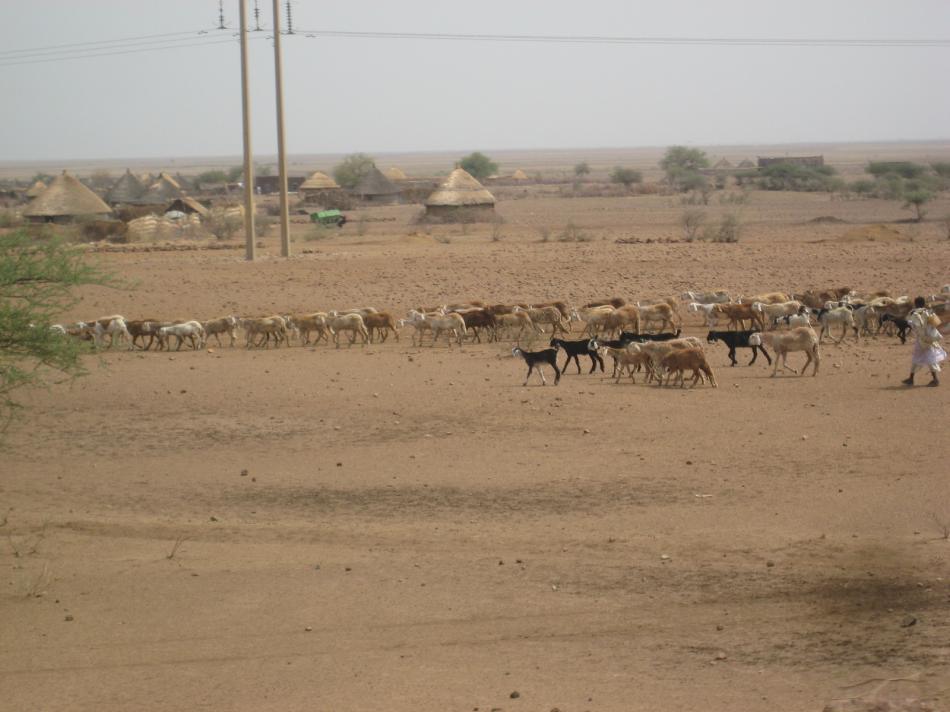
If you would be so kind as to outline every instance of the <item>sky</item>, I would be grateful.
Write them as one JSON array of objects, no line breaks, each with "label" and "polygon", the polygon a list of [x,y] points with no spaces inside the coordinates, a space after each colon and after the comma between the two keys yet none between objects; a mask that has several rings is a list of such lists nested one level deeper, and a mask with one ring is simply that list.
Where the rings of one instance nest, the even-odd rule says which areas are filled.
[{"label": "sky", "polygon": [[[306,30],[678,37],[950,39],[950,2],[939,0],[801,0],[791,3],[768,0],[585,0],[481,0],[477,3],[413,0],[391,3],[378,0],[293,0],[294,35],[283,39],[287,141],[290,154],[406,151],[754,144],[943,139],[950,135],[950,92],[946,92],[950,47],[699,46],[469,42],[440,40],[306,37]],[[35,0],[5,4],[0,30],[1,161],[238,155],[241,151],[240,63],[237,39],[238,0],[224,0],[227,31],[217,30],[218,0]],[[256,153],[276,152],[273,48],[263,31],[250,42],[253,144]],[[62,60],[62,51],[46,47],[180,32],[184,35],[121,43],[126,54]],[[194,45],[142,52],[144,41]],[[264,25],[271,28],[271,0],[259,0]]]}]

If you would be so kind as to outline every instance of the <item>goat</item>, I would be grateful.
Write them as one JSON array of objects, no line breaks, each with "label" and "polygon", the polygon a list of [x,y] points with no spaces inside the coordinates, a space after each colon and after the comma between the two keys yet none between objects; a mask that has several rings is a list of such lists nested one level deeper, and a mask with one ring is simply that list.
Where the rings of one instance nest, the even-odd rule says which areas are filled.
[{"label": "goat", "polygon": [[[246,318],[241,321],[245,330],[246,348],[265,346],[269,344],[272,336],[275,343],[275,347],[279,347],[281,343],[287,339],[287,324],[283,317],[273,316],[258,318]],[[260,342],[255,342],[255,336],[262,336]]]},{"label": "goat", "polygon": [[176,337],[177,341],[176,351],[180,350],[185,338],[190,341],[192,349],[196,350],[200,348],[204,345],[205,333],[204,329],[200,322],[194,321],[189,321],[169,326],[164,326],[158,329],[157,336],[162,346],[167,348],[168,344],[168,338],[172,336]]},{"label": "goat", "polygon": [[488,342],[496,340],[497,319],[493,313],[483,308],[470,308],[466,310],[459,310],[455,312],[461,315],[465,323],[466,329],[471,330],[475,340],[481,344],[480,332],[484,328],[488,333]]},{"label": "goat", "polygon": [[744,321],[749,320],[752,326],[759,326],[761,330],[765,328],[760,321],[758,313],[752,309],[752,303],[728,303],[728,304],[716,304],[713,314],[722,315],[729,318],[728,327],[737,330],[744,330]]},{"label": "goat", "polygon": [[516,339],[520,340],[525,330],[532,331],[536,333],[542,333],[541,329],[534,323],[529,315],[527,311],[513,311],[506,314],[495,314],[496,324],[496,336],[500,331],[505,330],[510,338],[512,331],[517,328],[518,332]]},{"label": "goat", "polygon": [[750,345],[763,346],[766,342],[771,345],[775,353],[775,358],[772,377],[776,376],[780,360],[783,368],[794,373],[799,373],[793,369],[787,366],[787,356],[789,352],[804,351],[807,359],[801,371],[799,375],[804,375],[805,371],[810,363],[814,362],[813,376],[817,376],[820,362],[820,345],[819,338],[811,327],[798,327],[787,332],[753,333],[749,338]]},{"label": "goat", "polygon": [[753,355],[748,365],[754,365],[760,350],[767,360],[769,365],[772,365],[771,358],[766,349],[761,344],[753,345],[749,343],[749,339],[752,334],[757,332],[749,331],[709,331],[707,338],[707,343],[713,343],[718,341],[723,343],[728,347],[729,351],[728,355],[731,362],[731,367],[737,366],[736,351],[737,348],[752,348]]},{"label": "goat", "polygon": [[687,337],[663,341],[651,341],[645,342],[639,345],[640,349],[649,355],[650,359],[650,374],[648,377],[648,381],[655,377],[658,372],[658,366],[663,357],[664,357],[673,350],[694,348],[701,350],[703,349],[701,341],[695,337]]},{"label": "goat", "polygon": [[227,334],[230,339],[229,347],[234,347],[236,340],[236,331],[238,324],[238,318],[232,315],[227,316],[203,322],[202,325],[205,331],[206,339],[210,339],[210,336],[214,335],[218,346],[221,347],[220,334]]},{"label": "goat", "polygon": [[911,328],[909,322],[905,319],[887,314],[880,315],[880,322],[882,325],[886,323],[893,323],[896,328],[897,335],[903,345],[906,343],[907,334]]},{"label": "goat", "polygon": [[802,326],[811,326],[811,317],[807,307],[803,307],[803,311],[797,314],[775,317],[772,321],[772,327],[776,328],[781,325],[784,325],[792,328]]},{"label": "goat", "polygon": [[763,325],[768,324],[773,324],[776,318],[786,316],[797,315],[801,310],[803,305],[798,301],[792,300],[786,302],[769,304],[761,302],[754,302],[752,305],[752,310],[761,315],[760,320]]},{"label": "goat", "polygon": [[559,309],[553,306],[531,307],[527,307],[515,306],[513,313],[521,312],[526,312],[535,325],[546,324],[552,325],[552,333],[556,333],[559,331],[566,334],[570,330],[564,326],[564,318]]},{"label": "goat", "polygon": [[125,318],[119,314],[106,317],[102,317],[86,324],[93,329],[93,341],[97,348],[101,345],[106,335],[110,337],[110,348],[114,347],[117,336],[121,337],[126,343],[131,343],[131,336],[128,331]]},{"label": "goat", "polygon": [[708,305],[716,303],[726,303],[731,301],[730,295],[726,292],[722,290],[716,290],[714,291],[699,292],[689,291],[685,292],[681,297],[683,301],[696,303],[704,305]]},{"label": "goat", "polygon": [[577,373],[580,374],[581,370],[579,363],[579,356],[584,355],[589,356],[591,360],[591,366],[589,374],[594,373],[598,365],[603,373],[604,371],[604,365],[603,360],[597,350],[596,345],[596,341],[592,339],[585,339],[578,341],[569,341],[557,338],[552,338],[550,342],[550,347],[563,349],[567,356],[564,366],[560,369],[562,373],[566,374],[566,370],[572,358],[577,368]]},{"label": "goat", "polygon": [[676,312],[673,306],[666,302],[662,302],[655,304],[646,306],[638,304],[639,312],[639,320],[638,333],[649,329],[651,322],[660,322],[659,330],[662,331],[668,324],[671,329],[677,327],[674,318]]},{"label": "goat", "polygon": [[387,312],[376,312],[363,316],[364,326],[368,329],[370,343],[374,341],[374,332],[378,336],[381,343],[386,341],[391,331],[398,343],[399,336],[396,326],[396,322],[393,316]]},{"label": "goat", "polygon": [[619,308],[627,304],[627,300],[620,297],[615,297],[608,299],[591,301],[583,306],[583,309],[588,309],[606,306],[609,306],[613,308]]},{"label": "goat", "polygon": [[721,302],[703,303],[694,301],[688,304],[687,311],[695,313],[702,314],[704,319],[704,324],[709,327],[715,326],[716,320],[716,306]]},{"label": "goat", "polygon": [[[548,307],[554,307],[559,311],[564,320],[570,322],[571,311],[565,302],[561,301],[553,301],[551,302],[530,304],[530,307],[538,309]],[[569,331],[569,324],[568,329]]]},{"label": "goat", "polygon": [[542,364],[547,364],[551,366],[555,373],[555,386],[559,383],[561,373],[556,363],[557,349],[551,348],[535,352],[531,352],[525,351],[516,346],[512,350],[513,356],[520,356],[524,359],[528,366],[528,371],[523,386],[527,386],[528,381],[533,370],[537,367],[540,378],[541,376],[542,385],[546,385],[546,380],[543,373]]},{"label": "goat", "polygon": [[641,349],[638,344],[631,344],[627,347],[620,348],[604,344],[599,346],[599,350],[603,356],[609,356],[613,359],[615,383],[618,383],[625,370],[635,384],[635,372],[643,368],[650,372],[650,355]]},{"label": "goat", "polygon": [[329,344],[330,337],[330,333],[327,320],[329,314],[322,312],[315,312],[309,314],[295,315],[290,317],[291,327],[296,330],[301,340],[301,345],[310,345],[310,333],[315,331],[316,337],[314,343],[318,343],[322,340],[326,340]]},{"label": "goat", "polygon": [[631,332],[620,332],[619,340],[629,343],[633,342],[642,343],[653,341],[657,342],[668,341],[680,338],[682,331],[678,329],[674,332],[664,332],[649,334],[639,334]]},{"label": "goat", "polygon": [[768,304],[774,304],[787,302],[791,300],[788,294],[781,292],[770,292],[746,298],[742,298],[738,301],[743,304],[751,304],[757,302]]},{"label": "goat", "polygon": [[138,345],[137,341],[141,338],[143,345],[147,336],[148,338],[148,344],[140,347],[148,351],[156,340],[158,329],[164,326],[169,326],[174,324],[172,322],[164,323],[156,319],[146,319],[144,320],[135,320],[126,322],[126,326],[131,338],[129,346],[129,350],[133,350]]},{"label": "goat", "polygon": [[849,327],[854,330],[856,338],[858,337],[858,331],[856,327],[852,310],[847,307],[837,307],[830,309],[823,309],[818,312],[817,320],[821,327],[819,339],[819,344],[827,333],[831,337],[831,327],[836,324],[842,325],[842,336],[834,342],[841,343],[846,336]]},{"label": "goat", "polygon": [[702,350],[693,348],[686,348],[672,351],[664,356],[658,366],[658,386],[662,381],[663,372],[667,374],[666,384],[669,385],[670,378],[677,374],[681,388],[685,387],[684,371],[693,370],[693,379],[691,387],[695,387],[698,382],[705,376],[713,388],[717,387],[714,375]]},{"label": "goat", "polygon": [[337,316],[330,316],[327,320],[327,325],[332,335],[336,348],[340,348],[340,336],[341,332],[345,331],[349,332],[349,348],[356,342],[357,337],[361,338],[361,346],[365,346],[369,339],[369,333],[365,325],[362,315],[355,313],[350,313]]}]

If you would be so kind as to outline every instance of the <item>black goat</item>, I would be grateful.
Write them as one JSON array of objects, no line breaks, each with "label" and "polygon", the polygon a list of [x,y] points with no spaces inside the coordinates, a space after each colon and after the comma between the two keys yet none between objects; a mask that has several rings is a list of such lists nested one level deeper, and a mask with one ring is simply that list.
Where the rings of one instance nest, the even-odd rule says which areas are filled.
[{"label": "black goat", "polygon": [[591,367],[589,373],[593,373],[599,365],[602,372],[604,372],[604,366],[603,359],[597,351],[596,347],[592,347],[593,340],[587,339],[576,341],[570,341],[557,338],[552,338],[550,342],[550,346],[555,349],[560,348],[564,350],[567,355],[567,359],[564,365],[561,369],[561,372],[566,374],[566,370],[572,358],[577,366],[577,373],[580,374],[581,370],[578,357],[581,355],[588,355],[591,359]]},{"label": "black goat", "polygon": [[[631,332],[621,332],[619,340],[624,341],[628,344],[634,342],[641,343],[645,343],[649,341],[667,341],[679,338],[682,330],[677,329],[676,333],[667,332],[652,334],[638,334]],[[604,341],[601,345],[613,346]]]},{"label": "black goat", "polygon": [[884,314],[880,317],[880,321],[882,328],[885,323],[890,322],[894,324],[897,330],[897,334],[900,339],[902,344],[906,343],[907,332],[910,330],[910,323],[905,319],[888,314]]},{"label": "black goat", "polygon": [[536,366],[542,381],[542,385],[546,385],[546,382],[541,365],[545,363],[551,366],[555,373],[555,386],[559,383],[561,373],[556,363],[557,355],[557,348],[551,348],[535,352],[531,352],[525,351],[518,347],[515,347],[511,350],[513,355],[522,357],[528,365],[528,371],[523,386],[527,385],[531,373]]},{"label": "black goat", "polygon": [[707,343],[712,343],[720,341],[728,346],[729,350],[729,357],[733,367],[737,364],[736,353],[736,348],[751,348],[753,351],[753,356],[748,365],[755,364],[759,349],[767,360],[770,366],[772,364],[771,357],[763,346],[750,346],[749,342],[749,338],[755,331],[709,331],[707,338]]}]

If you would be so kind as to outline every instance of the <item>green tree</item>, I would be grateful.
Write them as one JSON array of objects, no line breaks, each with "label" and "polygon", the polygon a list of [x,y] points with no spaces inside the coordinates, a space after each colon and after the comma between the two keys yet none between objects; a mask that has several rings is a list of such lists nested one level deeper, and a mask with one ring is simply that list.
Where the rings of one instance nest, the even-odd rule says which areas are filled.
[{"label": "green tree", "polygon": [[945,179],[950,178],[950,162],[935,162],[931,163],[931,167],[938,177],[945,178]]},{"label": "green tree", "polygon": [[227,182],[238,182],[242,181],[244,172],[243,166],[235,166],[230,168],[227,172]]},{"label": "green tree", "polygon": [[591,171],[590,165],[586,161],[578,163],[574,167],[574,173],[576,177],[580,178],[589,175]]},{"label": "green tree", "polygon": [[685,192],[696,188],[684,187],[688,183],[696,184],[695,175],[701,175],[700,171],[709,167],[709,160],[703,150],[681,146],[670,146],[660,162],[660,167],[665,171],[668,183],[678,190]]},{"label": "green tree", "polygon": [[0,236],[0,421],[5,426],[20,405],[12,397],[19,388],[80,376],[85,372],[81,357],[87,349],[85,343],[53,331],[50,327],[63,311],[78,303],[72,289],[81,285],[112,285],[113,279],[97,267],[86,262],[83,253],[59,241],[38,242],[24,229]]},{"label": "green tree", "polygon": [[497,173],[498,169],[498,165],[487,156],[477,151],[463,157],[460,161],[458,165],[478,180],[487,178]]},{"label": "green tree", "polygon": [[916,221],[920,222],[927,213],[922,209],[925,204],[933,199],[934,195],[929,191],[921,189],[905,192],[904,197],[905,203],[903,207],[906,209],[914,208],[916,215]]},{"label": "green tree", "polygon": [[610,175],[610,181],[621,184],[628,188],[633,184],[642,182],[642,172],[632,169],[618,166],[613,169]]},{"label": "green tree", "polygon": [[369,171],[375,166],[374,158],[362,153],[355,153],[345,157],[342,162],[333,169],[333,176],[337,183],[342,187],[350,189],[355,188]]},{"label": "green tree", "polygon": [[926,171],[926,167],[922,165],[906,161],[878,161],[876,162],[870,162],[866,169],[868,173],[877,177],[881,177],[889,175],[896,175],[906,179],[911,179],[921,177]]}]

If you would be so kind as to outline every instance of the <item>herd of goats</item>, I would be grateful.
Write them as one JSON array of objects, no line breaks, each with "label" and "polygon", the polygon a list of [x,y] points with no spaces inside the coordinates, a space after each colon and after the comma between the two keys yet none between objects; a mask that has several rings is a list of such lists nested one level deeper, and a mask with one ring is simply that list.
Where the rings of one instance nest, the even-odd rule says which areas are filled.
[{"label": "herd of goats", "polygon": [[[556,384],[573,359],[580,374],[579,356],[590,357],[590,374],[599,367],[604,373],[604,357],[613,359],[613,376],[617,382],[626,374],[635,382],[637,373],[644,372],[646,382],[685,386],[687,373],[692,374],[692,387],[701,381],[717,386],[700,338],[680,336],[683,323],[680,306],[700,316],[709,330],[706,343],[721,342],[727,346],[732,367],[736,365],[736,349],[752,349],[751,365],[761,353],[777,374],[779,367],[802,375],[811,363],[816,376],[820,362],[819,346],[827,336],[839,344],[851,333],[856,340],[881,333],[896,334],[904,344],[911,325],[907,322],[914,303],[906,296],[894,297],[884,291],[860,296],[847,287],[791,294],[774,292],[734,299],[725,291],[687,292],[678,300],[671,298],[652,304],[632,304],[621,298],[594,301],[576,309],[560,301],[532,304],[491,305],[478,301],[409,310],[405,319],[371,308],[246,318],[231,315],[207,321],[142,319],[130,320],[116,314],[91,321],[57,325],[51,328],[67,337],[90,341],[96,348],[124,343],[129,350],[205,348],[213,337],[220,348],[223,336],[232,348],[236,345],[238,329],[243,329],[246,349],[280,347],[296,340],[302,345],[333,342],[338,349],[344,335],[349,345],[386,341],[391,334],[398,342],[400,329],[410,327],[412,345],[422,345],[427,338],[433,346],[445,337],[449,343],[516,340],[512,353],[523,358],[529,367],[524,386],[536,368],[543,384],[547,383],[542,366],[551,366]],[[950,308],[950,284],[928,299],[928,307],[945,322]],[[520,347],[523,337],[532,341],[545,334],[545,326],[551,329],[550,347],[533,352]],[[789,352],[804,352],[807,361],[799,373],[786,364]],[[575,323],[584,325],[579,339],[569,339]],[[558,367],[558,352],[564,351],[568,359]]]}]

